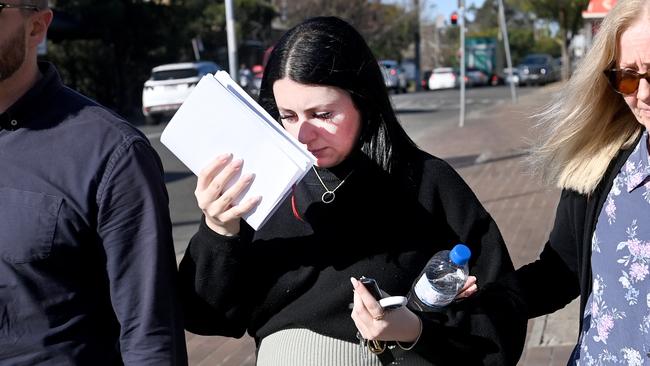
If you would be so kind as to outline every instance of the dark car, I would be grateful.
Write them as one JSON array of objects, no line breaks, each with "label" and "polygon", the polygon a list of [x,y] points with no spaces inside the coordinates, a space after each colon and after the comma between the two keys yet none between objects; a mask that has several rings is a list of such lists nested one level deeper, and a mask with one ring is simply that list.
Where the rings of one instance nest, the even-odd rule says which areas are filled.
[{"label": "dark car", "polygon": [[396,93],[400,93],[401,92],[406,93],[408,84],[407,78],[405,70],[401,67],[397,61],[391,60],[380,60],[379,63],[381,67],[386,87]]},{"label": "dark car", "polygon": [[556,64],[553,57],[548,54],[528,54],[519,65],[518,68],[519,83],[525,85],[543,85],[557,80]]}]

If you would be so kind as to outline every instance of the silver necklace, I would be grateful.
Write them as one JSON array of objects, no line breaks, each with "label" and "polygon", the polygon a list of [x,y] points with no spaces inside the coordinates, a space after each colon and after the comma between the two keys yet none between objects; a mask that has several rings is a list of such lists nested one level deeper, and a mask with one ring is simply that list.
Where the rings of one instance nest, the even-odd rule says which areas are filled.
[{"label": "silver necklace", "polygon": [[330,190],[324,183],[314,166],[312,166],[312,168],[321,184],[326,191],[322,194],[321,199],[322,202],[328,204],[334,201],[335,197],[335,191],[343,185],[343,184],[349,177],[353,172],[352,170],[335,188]]}]

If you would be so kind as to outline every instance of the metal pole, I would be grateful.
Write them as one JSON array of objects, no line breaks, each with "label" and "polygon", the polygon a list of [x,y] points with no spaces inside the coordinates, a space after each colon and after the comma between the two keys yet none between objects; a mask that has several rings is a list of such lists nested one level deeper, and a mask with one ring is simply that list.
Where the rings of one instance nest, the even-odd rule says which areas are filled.
[{"label": "metal pole", "polygon": [[237,81],[238,62],[237,57],[237,50],[235,28],[233,7],[234,7],[232,0],[225,0],[226,21],[227,39],[229,70],[230,77],[234,80]]},{"label": "metal pole", "polygon": [[420,67],[421,63],[420,35],[420,9],[419,0],[414,0],[415,24],[415,32],[414,36],[415,50],[415,76],[415,90],[420,92],[421,88],[421,71]]},{"label": "metal pole", "polygon": [[460,50],[461,54],[460,63],[460,106],[459,127],[463,127],[465,118],[465,61],[465,6],[464,8],[465,0],[459,0],[459,6],[460,40]]},{"label": "metal pole", "polygon": [[200,52],[198,44],[198,40],[195,36],[191,41],[195,58],[195,61],[199,61],[200,59]]},{"label": "metal pole", "polygon": [[502,0],[498,0],[499,14],[499,21],[504,41],[504,47],[505,51],[509,77],[510,81],[510,86],[512,101],[513,103],[517,103],[517,97],[516,90],[514,82],[512,64],[510,51],[508,34],[506,25],[504,8]]}]

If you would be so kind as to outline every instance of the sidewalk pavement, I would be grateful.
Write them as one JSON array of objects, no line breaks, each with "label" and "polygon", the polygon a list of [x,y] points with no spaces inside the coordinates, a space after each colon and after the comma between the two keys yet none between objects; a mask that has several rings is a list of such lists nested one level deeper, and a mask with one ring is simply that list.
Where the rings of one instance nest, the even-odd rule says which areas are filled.
[{"label": "sidewalk pavement", "polygon": [[[425,150],[450,162],[474,191],[480,200],[495,219],[504,237],[516,268],[535,260],[546,241],[553,222],[555,210],[559,196],[559,190],[543,186],[537,179],[526,173],[524,162],[526,141],[532,138],[530,128],[534,122],[529,116],[541,107],[562,86],[556,83],[536,90],[520,99],[516,105],[505,103],[486,108],[479,113],[472,113],[472,106],[467,106],[468,112],[464,128],[432,123],[430,130],[421,132],[415,137],[416,143]],[[578,330],[578,305],[576,301],[554,314],[530,320],[525,350],[518,366],[565,365],[575,343]],[[221,365],[225,366],[255,365],[254,343],[250,337],[246,336],[239,340],[221,337],[202,337],[187,333],[187,340],[190,365]]]}]

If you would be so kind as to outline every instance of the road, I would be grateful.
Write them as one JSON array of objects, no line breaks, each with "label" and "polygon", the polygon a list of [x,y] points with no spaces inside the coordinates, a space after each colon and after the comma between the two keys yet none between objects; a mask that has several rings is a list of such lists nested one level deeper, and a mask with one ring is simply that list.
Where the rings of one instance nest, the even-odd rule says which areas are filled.
[{"label": "road", "polygon": [[[170,208],[173,227],[173,234],[177,256],[182,256],[189,240],[196,230],[201,213],[196,205],[193,193],[196,183],[196,179],[192,173],[162,145],[159,138],[165,124],[154,126],[138,126],[145,133],[160,156],[164,165],[166,183],[170,198]],[[444,130],[458,124],[459,102],[459,89],[432,91],[393,95],[391,97],[399,119],[409,134],[417,143],[420,136],[434,133],[438,130]],[[467,89],[466,100],[466,121],[480,117],[487,108],[500,104],[510,102],[511,98],[509,86],[473,88]],[[534,88],[518,88],[517,91],[520,96],[530,93]]]}]

